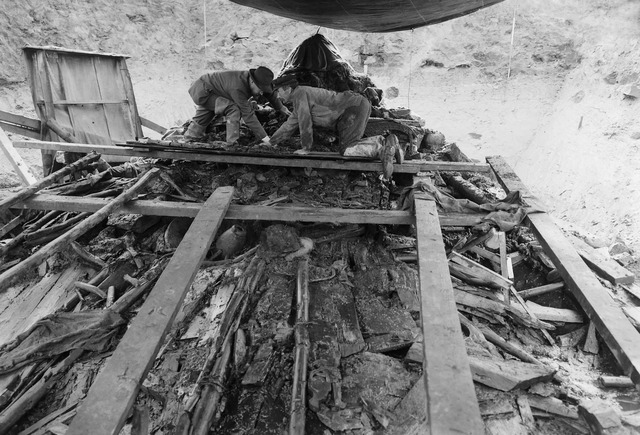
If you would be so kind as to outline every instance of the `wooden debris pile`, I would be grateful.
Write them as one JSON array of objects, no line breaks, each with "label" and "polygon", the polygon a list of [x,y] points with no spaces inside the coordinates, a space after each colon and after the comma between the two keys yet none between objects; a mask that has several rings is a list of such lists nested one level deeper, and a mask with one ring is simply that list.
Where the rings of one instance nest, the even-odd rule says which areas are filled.
[{"label": "wooden debris pile", "polygon": [[[420,318],[420,293],[438,289],[419,289],[416,240],[409,226],[344,225],[260,222],[240,220],[223,224],[137,396],[125,429],[134,434],[279,433],[425,433],[428,405],[424,385],[424,349]],[[276,169],[177,162],[141,162],[137,165],[96,171],[79,180],[48,188],[51,194],[113,197],[102,212],[84,213],[24,211],[4,219],[0,321],[0,433],[64,433],[105,360],[110,356],[124,332],[190,226],[192,219],[116,213],[119,205],[136,197],[201,203],[219,186],[235,186],[235,204],[284,204],[366,209],[399,208],[404,204],[399,189],[384,190],[376,175],[341,171]],[[637,401],[630,379],[622,377],[582,309],[564,287],[554,263],[530,230],[518,223],[505,230],[486,222],[474,227],[444,227],[443,234],[453,288],[481,413],[489,433],[631,433],[639,427],[637,411],[614,408],[615,388],[627,388],[625,394]],[[505,200],[505,193],[489,178],[479,174],[432,173],[432,184],[453,200],[472,199],[476,205]],[[57,322],[81,335],[57,334],[46,335],[43,330]],[[451,160],[461,160],[459,149],[451,145],[438,151]],[[626,304],[631,317],[637,307]]]}]

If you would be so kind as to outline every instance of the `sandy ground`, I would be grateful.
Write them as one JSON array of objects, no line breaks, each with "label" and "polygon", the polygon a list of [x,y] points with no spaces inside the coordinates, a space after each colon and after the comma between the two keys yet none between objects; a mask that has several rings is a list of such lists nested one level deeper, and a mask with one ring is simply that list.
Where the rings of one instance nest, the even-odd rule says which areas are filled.
[{"label": "sandy ground", "polygon": [[[595,235],[605,246],[618,239],[640,253],[640,158],[637,150],[640,143],[640,102],[624,97],[624,90],[639,82],[640,3],[628,1],[587,0],[507,2],[449,22],[410,31],[387,34],[367,34],[319,29],[339,47],[344,57],[360,72],[366,69],[379,87],[398,86],[401,95],[385,104],[408,107],[425,119],[428,127],[443,132],[449,141],[456,142],[470,157],[480,160],[489,155],[503,155],[529,187],[539,195],[556,218],[570,222]],[[202,2],[158,0],[152,4],[138,0],[116,5],[106,1],[41,0],[28,2],[27,7],[6,8],[0,14],[0,50],[6,59],[0,67],[0,109],[34,117],[20,47],[26,44],[45,45],[131,54],[128,62],[141,115],[165,126],[178,125],[190,117],[194,108],[186,92],[190,82],[207,69],[241,69],[263,64],[277,71],[289,51],[319,28],[244,8],[223,0],[209,1],[204,12]],[[0,159],[0,188],[17,184],[17,179],[3,155]],[[39,173],[39,152],[21,151],[34,172]],[[442,67],[424,66],[427,60],[442,63]]]}]

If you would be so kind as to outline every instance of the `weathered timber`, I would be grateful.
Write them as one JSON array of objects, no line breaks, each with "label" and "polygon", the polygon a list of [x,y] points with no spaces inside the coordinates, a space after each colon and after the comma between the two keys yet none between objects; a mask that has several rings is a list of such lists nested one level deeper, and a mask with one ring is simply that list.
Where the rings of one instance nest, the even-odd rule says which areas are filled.
[{"label": "weathered timber", "polygon": [[150,129],[160,134],[164,134],[167,130],[167,128],[161,126],[146,118],[140,116],[139,118],[142,126]]},{"label": "weathered timber", "polygon": [[66,358],[56,365],[48,369],[44,375],[13,403],[3,410],[0,416],[0,433],[8,433],[8,430],[40,400],[46,393],[60,378],[66,371],[80,356],[84,351],[81,349],[76,349],[69,354]]},{"label": "weathered timber", "polygon": [[602,386],[610,388],[633,388],[634,385],[630,378],[625,376],[606,376],[602,375],[598,379]]},{"label": "weathered timber", "polygon": [[4,237],[5,235],[9,233],[24,222],[25,220],[24,216],[20,215],[14,218],[0,229],[0,238]]},{"label": "weathered timber", "polygon": [[435,202],[424,195],[417,195],[415,199],[416,220],[422,328],[424,333],[425,371],[424,378],[428,401],[428,424],[432,434],[456,432],[470,434],[484,434],[484,427],[480,414],[457,310],[443,242]]},{"label": "weathered timber", "polygon": [[442,177],[447,184],[454,188],[454,190],[464,197],[472,201],[477,204],[484,204],[490,202],[490,200],[482,189],[480,189],[470,182],[459,175],[442,173]]},{"label": "weathered timber", "polygon": [[509,391],[516,388],[524,389],[538,382],[545,382],[551,380],[555,372],[554,369],[536,364],[521,362],[510,360],[501,361],[469,357],[470,368],[473,376],[474,381],[502,391]]},{"label": "weathered timber", "polygon": [[534,313],[540,320],[557,322],[572,323],[583,323],[584,319],[582,315],[574,310],[542,306],[531,301],[527,301],[526,304],[530,311]]},{"label": "weathered timber", "polygon": [[517,346],[507,341],[499,335],[487,327],[480,327],[479,329],[487,340],[497,346],[509,353],[520,358],[523,362],[527,362],[543,366],[544,364],[533,356],[524,350]]},{"label": "weathered timber", "polygon": [[[11,164],[24,185],[32,185],[37,182],[36,178],[31,174],[26,164],[22,158],[17,152],[14,147],[14,145],[1,127],[0,128],[0,147]],[[1,210],[4,207],[0,207]]]},{"label": "weathered timber", "polygon": [[[538,321],[539,319],[537,315],[528,307],[524,300],[521,296],[516,290],[514,286],[510,286],[510,291],[525,311],[534,321]],[[542,333],[547,341],[548,341],[550,345],[555,346],[555,341],[551,336],[546,330],[542,329]]]},{"label": "weathered timber", "polygon": [[[570,243],[546,213],[528,213],[527,219],[541,243],[556,265],[561,276],[590,319],[594,322],[600,335],[607,344],[620,365],[636,384],[640,384],[640,335],[626,318],[617,304],[608,294]],[[531,197],[529,192],[517,176],[501,157],[491,157],[487,159],[503,187],[508,191],[519,190],[527,197]]]},{"label": "weathered timber", "polygon": [[529,289],[519,291],[518,294],[524,299],[528,299],[557,290],[564,288],[564,282],[560,282],[556,283],[553,283]]},{"label": "weathered timber", "polygon": [[306,411],[307,368],[310,343],[306,324],[309,320],[309,262],[307,256],[298,261],[297,288],[297,310],[295,332],[295,355],[293,384],[291,396],[290,418],[289,431],[289,435],[304,435],[305,431]]},{"label": "weathered timber", "polygon": [[153,362],[180,306],[215,236],[233,195],[233,188],[223,187],[216,190],[207,201],[196,218],[131,325],[125,334],[113,355],[107,361],[103,370],[98,376],[69,428],[68,435],[81,435],[89,433],[96,435],[118,434],[123,425],[141,384]]},{"label": "weathered timber", "polygon": [[578,253],[588,266],[600,275],[609,281],[614,284],[629,284],[633,283],[635,279],[635,275],[612,259],[604,257],[590,247],[586,248],[579,248]]},{"label": "weathered timber", "polygon": [[[412,225],[415,221],[413,214],[407,211],[365,210],[313,207],[297,207],[246,205],[231,205],[224,219],[237,220],[258,220],[300,222],[321,222],[400,225]],[[16,209],[57,210],[79,212],[94,212],[110,202],[108,198],[65,196],[42,194],[38,194],[11,207]],[[122,212],[127,213],[174,217],[195,217],[203,205],[198,203],[140,200],[134,200],[122,207]],[[481,222],[483,214],[442,213],[439,217],[440,226],[473,226]],[[0,192],[0,199],[4,198],[5,193]]]},{"label": "weathered timber", "polygon": [[[93,150],[104,155],[113,155],[171,159],[252,165],[264,165],[280,167],[309,167],[317,169],[349,170],[378,172],[382,172],[382,164],[377,161],[333,160],[326,160],[287,155],[274,156],[270,155],[260,156],[251,156],[239,154],[227,154],[186,151],[155,151],[123,146],[84,144],[71,144],[59,142],[31,141],[15,141],[14,146],[20,148],[87,153]],[[416,174],[420,172],[437,171],[482,172],[489,172],[489,166],[483,163],[465,162],[416,161],[406,161],[402,164],[394,164],[394,173],[409,173]]]},{"label": "weathered timber", "polygon": [[17,278],[24,272],[32,269],[45,259],[64,248],[102,221],[110,214],[118,210],[121,206],[132,198],[136,196],[157,173],[158,169],[152,169],[141,177],[135,184],[84,221],[56,239],[44,246],[20,263],[8,270],[0,274],[0,292],[7,289],[13,282]]},{"label": "weathered timber", "polygon": [[504,289],[509,289],[513,282],[474,261],[456,252],[452,252],[449,257],[450,261],[465,268],[469,273],[482,279],[491,284],[492,286]]},{"label": "weathered timber", "polygon": [[493,263],[497,265],[501,265],[501,260],[499,256],[479,246],[474,246],[468,249],[469,251],[474,253],[481,257],[491,261]]},{"label": "weathered timber", "polygon": [[616,411],[606,402],[602,399],[598,398],[592,399],[584,399],[580,401],[578,408],[579,415],[581,415],[587,423],[590,429],[591,433],[598,434],[608,434],[613,435],[621,432],[616,429],[622,430],[622,422],[620,417]]},{"label": "weathered timber", "polygon": [[590,322],[589,325],[585,342],[583,346],[583,351],[596,355],[599,353],[599,345],[596,333],[596,328],[594,322]]},{"label": "weathered timber", "polygon": [[529,401],[526,395],[518,395],[516,398],[516,403],[517,403],[521,418],[524,425],[531,433],[536,430],[535,422],[530,405]]},{"label": "weathered timber", "polygon": [[57,182],[66,176],[74,173],[100,158],[99,154],[91,153],[80,160],[79,160],[53,173],[39,181],[33,181],[29,186],[24,188],[7,198],[0,200],[0,210],[8,208],[12,205],[24,200],[32,196],[40,190]]}]

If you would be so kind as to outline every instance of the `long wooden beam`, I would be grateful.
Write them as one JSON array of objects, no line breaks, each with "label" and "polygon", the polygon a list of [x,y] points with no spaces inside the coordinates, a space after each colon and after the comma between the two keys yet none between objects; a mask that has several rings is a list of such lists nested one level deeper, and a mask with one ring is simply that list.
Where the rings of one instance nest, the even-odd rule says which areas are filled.
[{"label": "long wooden beam", "polygon": [[[410,225],[416,221],[411,211],[403,211],[367,210],[330,208],[241,205],[231,205],[224,219],[239,220],[252,220],[294,222],[316,222],[373,224],[396,225]],[[19,209],[52,210],[72,212],[95,212],[109,202],[109,198],[82,197],[41,194],[37,194],[21,202],[14,204],[10,208]],[[124,213],[129,213],[173,217],[195,217],[202,208],[202,204],[186,202],[177,202],[146,200],[134,200],[124,205],[120,211]],[[476,214],[449,213],[439,215],[440,226],[454,226],[463,227],[476,225],[481,222],[484,215]],[[0,190],[0,202],[8,195]]]},{"label": "long wooden beam", "polygon": [[474,387],[457,310],[441,231],[438,222],[438,215],[435,202],[422,193],[415,198],[421,312],[424,346],[424,376],[427,395],[427,419],[431,434],[484,434],[485,432]]},{"label": "long wooden beam", "polygon": [[[53,151],[65,151],[87,153],[93,150],[104,155],[133,156],[139,157],[173,159],[254,165],[261,165],[285,167],[307,167],[319,169],[348,170],[382,172],[382,162],[374,161],[358,161],[342,159],[337,160],[313,158],[294,157],[290,155],[278,156],[254,156],[238,154],[223,154],[187,151],[183,152],[175,151],[168,151],[148,150],[124,146],[85,144],[75,144],[58,142],[36,141],[17,141],[13,144],[18,148],[37,149]],[[420,172],[437,171],[482,172],[489,172],[489,166],[484,163],[427,161],[410,160],[403,163],[394,165],[394,172],[415,174]]]},{"label": "long wooden beam", "polygon": [[37,180],[30,172],[26,164],[20,155],[16,151],[12,142],[0,126],[0,147],[11,164],[24,185],[28,186],[37,182]]},{"label": "long wooden beam", "polygon": [[113,354],[109,359],[93,384],[70,426],[67,435],[118,435],[134,402],[141,385],[153,363],[165,337],[168,332],[190,286],[217,232],[233,196],[233,187],[221,187],[215,191],[202,207],[170,261]]},{"label": "long wooden beam", "polygon": [[[609,295],[569,241],[564,236],[548,214],[542,213],[528,213],[527,219],[546,252],[550,256],[570,290],[599,332],[623,370],[640,389],[640,333],[634,328],[618,305]],[[502,157],[496,156],[486,158],[506,192],[519,190],[527,197],[534,197]]]}]

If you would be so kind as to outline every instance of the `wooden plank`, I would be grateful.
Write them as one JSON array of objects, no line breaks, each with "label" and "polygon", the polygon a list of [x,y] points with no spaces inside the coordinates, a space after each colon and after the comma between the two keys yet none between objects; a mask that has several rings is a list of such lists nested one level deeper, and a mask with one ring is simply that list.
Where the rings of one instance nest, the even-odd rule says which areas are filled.
[{"label": "wooden plank", "polygon": [[157,124],[150,120],[143,117],[140,117],[140,121],[142,126],[150,129],[158,133],[163,134],[167,131],[167,128],[163,127],[158,124]]},{"label": "wooden plank", "polygon": [[525,389],[537,383],[542,382],[550,381],[555,373],[554,369],[536,364],[512,360],[503,360],[503,361],[470,357],[470,366],[474,381],[478,382],[501,391],[510,391],[514,389]]},{"label": "wooden plank", "polygon": [[30,185],[36,183],[37,179],[31,174],[25,162],[15,149],[11,141],[2,128],[0,126],[0,147],[18,175],[24,185]]},{"label": "wooden plank", "polygon": [[0,228],[0,238],[4,237],[4,236],[23,223],[25,220],[24,216],[22,214],[14,218],[9,222]]},{"label": "wooden plank", "polygon": [[7,132],[24,136],[39,140],[41,137],[40,132],[26,128],[22,126],[17,125],[0,121],[0,128],[4,129],[6,133]]},{"label": "wooden plank", "polygon": [[614,284],[630,284],[634,282],[635,278],[634,274],[619,264],[614,260],[610,258],[605,258],[592,250],[579,249],[578,253],[580,256],[590,268],[603,277]]},{"label": "wooden plank", "polygon": [[564,288],[565,285],[564,282],[559,282],[557,283],[552,283],[529,289],[522,290],[517,293],[523,298],[521,299],[528,299],[534,297]]},{"label": "wooden plank", "polygon": [[484,425],[481,417],[473,383],[464,341],[459,320],[443,242],[435,202],[422,194],[416,195],[415,204],[420,286],[422,328],[424,333],[425,373],[424,377],[428,401],[428,424],[432,434],[451,433],[484,434]]},{"label": "wooden plank", "polygon": [[[529,213],[527,219],[545,250],[558,267],[558,271],[565,281],[567,286],[588,316],[595,324],[600,335],[611,350],[614,356],[626,374],[630,376],[636,385],[640,385],[640,335],[631,324],[619,306],[609,295],[578,254],[571,244],[553,222],[550,216],[545,213]],[[509,192],[516,189],[526,189],[519,179],[501,157],[491,157],[487,159],[502,186]]]},{"label": "wooden plank", "polygon": [[568,323],[583,323],[584,321],[583,317],[577,312],[573,310],[560,308],[548,307],[537,304],[531,301],[527,301],[526,304],[529,309],[535,314],[535,316],[541,320]]},{"label": "wooden plank", "polygon": [[[60,142],[32,141],[15,141],[14,145],[18,148],[37,149],[53,151],[65,151],[87,153],[93,150],[105,155],[132,156],[155,158],[178,159],[192,161],[207,161],[211,162],[288,167],[309,167],[319,169],[349,170],[378,172],[382,171],[382,164],[378,161],[324,160],[300,157],[296,155],[284,155],[280,157],[264,157],[240,155],[169,151],[150,151],[123,146],[84,144],[72,144]],[[428,161],[408,160],[401,164],[394,164],[394,173],[410,173],[415,174],[421,172],[436,171],[489,172],[489,166],[483,163]]]},{"label": "wooden plank", "polygon": [[474,261],[454,251],[449,256],[451,262],[455,263],[468,269],[469,272],[488,282],[492,283],[501,288],[507,289],[514,284],[511,281],[504,277]]},{"label": "wooden plank", "polygon": [[66,435],[115,435],[119,433],[135,400],[140,387],[150,368],[192,282],[217,232],[233,196],[233,187],[221,187],[215,191],[203,206],[142,307],[113,354],[108,360],[92,386],[71,425]]},{"label": "wooden plank", "polygon": [[[269,220],[289,222],[317,222],[401,225],[409,225],[415,222],[414,216],[409,211],[365,210],[331,208],[240,205],[231,205],[224,219],[237,220]],[[53,210],[81,212],[95,212],[110,202],[110,198],[77,197],[42,194],[37,194],[10,207],[16,209]],[[121,212],[126,213],[173,217],[195,217],[203,205],[198,203],[145,200],[135,200],[129,202],[122,207]],[[447,214],[439,215],[440,226],[472,226],[482,219],[482,215],[476,214],[463,214],[459,213]],[[0,191],[0,202],[8,197],[9,193]]]},{"label": "wooden plank", "polygon": [[4,111],[0,110],[0,121],[2,121],[20,126],[23,126],[30,130],[39,132],[41,128],[41,124],[39,120],[18,115],[14,114]]}]

